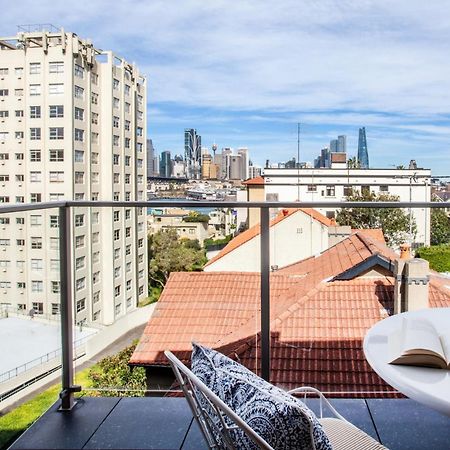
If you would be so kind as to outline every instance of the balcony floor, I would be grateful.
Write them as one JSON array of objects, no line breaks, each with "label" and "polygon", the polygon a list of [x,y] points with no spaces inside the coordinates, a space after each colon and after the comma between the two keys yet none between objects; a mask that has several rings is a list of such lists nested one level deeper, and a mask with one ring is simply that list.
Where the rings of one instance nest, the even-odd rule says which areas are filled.
[{"label": "balcony floor", "polygon": [[[206,448],[202,435],[193,418],[185,398],[102,398],[82,397],[72,412],[57,412],[58,403],[54,405],[12,445],[11,449],[96,449],[100,448],[117,449],[185,449],[200,450]],[[450,446],[450,418],[442,415],[409,399],[335,399],[331,402],[341,414],[357,426],[380,441],[391,450],[418,449],[448,450]],[[318,404],[316,400],[308,400],[308,405],[317,412]]]}]

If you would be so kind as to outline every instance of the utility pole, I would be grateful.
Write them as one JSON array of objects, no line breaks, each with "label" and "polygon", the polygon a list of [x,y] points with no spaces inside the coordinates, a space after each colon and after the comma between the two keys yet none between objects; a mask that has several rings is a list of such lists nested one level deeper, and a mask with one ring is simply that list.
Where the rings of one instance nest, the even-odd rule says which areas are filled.
[{"label": "utility pole", "polygon": [[298,194],[297,201],[300,201],[300,123],[297,123],[297,167],[298,177],[297,181],[298,185]]}]

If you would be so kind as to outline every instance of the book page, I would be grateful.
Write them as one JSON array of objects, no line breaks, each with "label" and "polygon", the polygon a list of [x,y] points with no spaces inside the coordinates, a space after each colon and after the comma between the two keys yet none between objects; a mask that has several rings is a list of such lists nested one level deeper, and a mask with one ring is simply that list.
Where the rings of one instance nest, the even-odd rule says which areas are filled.
[{"label": "book page", "polygon": [[444,354],[447,365],[450,369],[450,333],[445,333],[440,336],[440,339]]},{"label": "book page", "polygon": [[403,320],[402,334],[403,340],[401,344],[401,353],[402,355],[414,353],[418,354],[423,353],[433,352],[439,355],[445,360],[445,357],[440,339],[433,325],[427,319],[415,319],[409,318]]}]

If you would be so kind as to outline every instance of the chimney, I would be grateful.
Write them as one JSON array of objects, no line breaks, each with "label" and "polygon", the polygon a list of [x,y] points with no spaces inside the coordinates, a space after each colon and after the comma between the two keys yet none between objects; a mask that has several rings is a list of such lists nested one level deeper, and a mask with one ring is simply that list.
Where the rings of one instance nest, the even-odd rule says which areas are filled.
[{"label": "chimney", "polygon": [[394,315],[406,311],[412,311],[429,307],[428,297],[429,283],[429,265],[428,261],[419,258],[411,259],[407,259],[400,257],[395,263],[394,276],[395,276],[394,299]]},{"label": "chimney", "polygon": [[410,245],[408,244],[404,244],[400,245],[400,259],[406,260],[411,258],[410,247]]}]

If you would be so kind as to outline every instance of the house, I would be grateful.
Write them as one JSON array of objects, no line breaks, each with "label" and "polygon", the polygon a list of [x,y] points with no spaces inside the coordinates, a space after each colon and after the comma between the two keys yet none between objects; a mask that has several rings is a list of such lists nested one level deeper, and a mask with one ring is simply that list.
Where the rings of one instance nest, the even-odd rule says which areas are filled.
[{"label": "house", "polygon": [[[331,220],[311,208],[293,208],[281,210],[278,214],[270,223],[270,236],[271,244],[270,251],[271,259],[270,263],[272,268],[275,269],[319,253],[328,248],[329,244],[328,234],[329,228],[332,224]],[[238,235],[223,249],[206,264],[204,270],[208,272],[215,271],[235,271],[256,272],[260,271],[260,224],[256,225]]]},{"label": "house", "polygon": [[[377,322],[399,310],[399,305],[406,304],[406,309],[415,309],[414,301],[433,307],[450,307],[449,279],[442,279],[435,273],[428,273],[427,263],[418,259],[403,260],[383,243],[358,231],[320,254],[284,267],[271,274],[271,314],[270,319],[271,341],[271,382],[287,388],[305,385],[313,386],[334,396],[357,397],[392,395],[392,388],[379,378],[367,363],[362,350],[362,342],[367,331]],[[189,362],[192,340],[212,347],[239,361],[258,374],[260,363],[260,274],[252,272],[202,272],[196,273],[172,273],[152,316],[129,363],[146,367],[150,383],[156,370],[160,379],[168,364],[162,351],[169,349],[185,362]],[[421,280],[429,280],[418,296],[411,295],[415,285],[402,277],[401,266],[412,263],[423,268]]]}]

